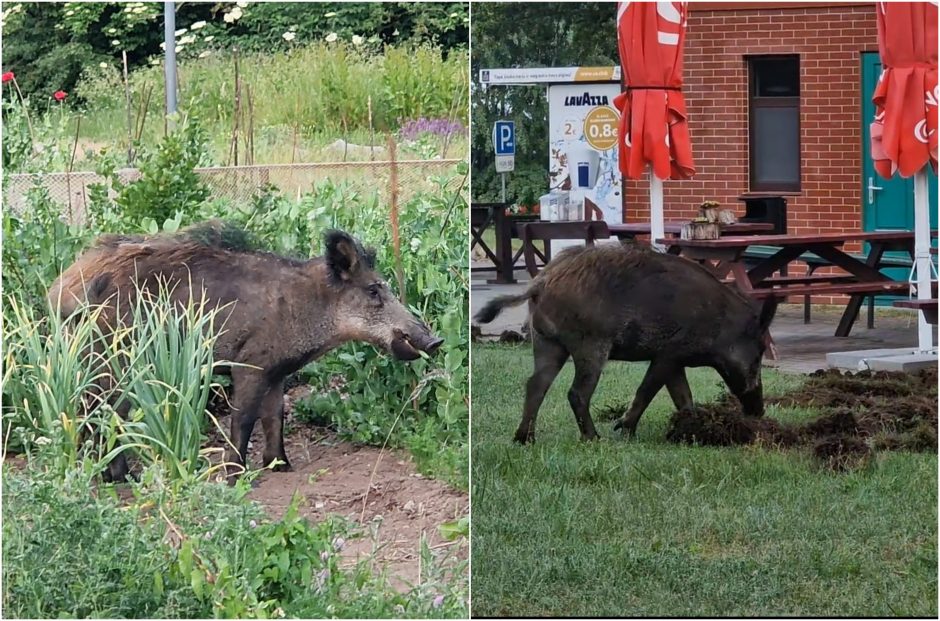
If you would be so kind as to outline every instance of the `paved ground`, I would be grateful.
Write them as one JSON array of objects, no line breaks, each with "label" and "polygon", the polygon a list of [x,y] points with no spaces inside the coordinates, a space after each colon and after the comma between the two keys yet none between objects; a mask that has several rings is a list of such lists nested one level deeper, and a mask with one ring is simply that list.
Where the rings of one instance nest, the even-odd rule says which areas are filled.
[{"label": "paved ground", "polygon": [[[808,373],[826,366],[826,354],[832,352],[885,348],[899,348],[917,346],[917,323],[915,314],[900,309],[876,308],[875,329],[869,330],[866,326],[864,305],[861,321],[857,322],[848,338],[840,338],[833,336],[843,309],[837,306],[831,307],[813,306],[813,323],[803,324],[803,303],[782,305],[779,309],[773,324],[772,331],[780,359],[775,361],[765,360],[765,364],[787,372]],[[517,269],[514,276],[521,281],[514,285],[489,285],[486,281],[494,277],[494,271],[473,272],[471,282],[471,306],[473,314],[494,296],[519,293],[528,285],[528,276],[523,269]],[[519,331],[527,316],[527,307],[523,306],[507,309],[493,322],[481,327],[483,337],[497,337],[505,330]]]}]

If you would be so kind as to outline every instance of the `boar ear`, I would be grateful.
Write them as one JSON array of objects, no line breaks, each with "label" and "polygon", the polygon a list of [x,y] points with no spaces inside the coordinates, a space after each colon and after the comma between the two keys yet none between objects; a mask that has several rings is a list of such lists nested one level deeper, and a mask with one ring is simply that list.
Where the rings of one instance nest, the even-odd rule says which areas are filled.
[{"label": "boar ear", "polygon": [[329,230],[325,236],[326,253],[325,258],[332,278],[338,281],[349,281],[364,265],[369,266],[370,262],[368,254],[357,240],[345,232],[337,230]]}]

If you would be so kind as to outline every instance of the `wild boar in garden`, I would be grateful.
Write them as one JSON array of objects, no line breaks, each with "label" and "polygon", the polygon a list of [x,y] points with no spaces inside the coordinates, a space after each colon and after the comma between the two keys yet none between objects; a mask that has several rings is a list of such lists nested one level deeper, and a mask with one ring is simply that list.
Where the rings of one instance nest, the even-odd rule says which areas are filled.
[{"label": "wild boar in garden", "polygon": [[[252,250],[244,242],[245,234],[232,225],[214,221],[193,226],[175,235],[139,236],[103,236],[55,281],[48,294],[49,301],[65,319],[87,304],[106,304],[102,325],[115,326],[115,308],[127,309],[138,290],[156,291],[161,281],[173,286],[172,299],[179,303],[199,298],[203,289],[210,307],[223,306],[224,329],[215,343],[215,360],[236,363],[229,367],[234,394],[232,400],[231,443],[237,450],[227,452],[227,461],[245,465],[249,439],[257,419],[261,418],[265,439],[263,461],[266,466],[276,459],[284,463],[276,469],[290,468],[283,444],[283,400],[285,379],[305,365],[348,341],[364,341],[387,351],[400,360],[414,360],[423,352],[433,354],[443,343],[393,295],[374,267],[375,253],[346,232],[334,230],[325,233],[325,256],[303,261]],[[127,464],[120,458],[110,465],[110,479],[123,479],[127,473]]]},{"label": "wild boar in garden", "polygon": [[761,367],[765,336],[777,307],[771,298],[759,308],[735,289],[723,284],[697,263],[639,246],[608,244],[567,249],[556,256],[523,294],[492,299],[476,316],[477,321],[488,324],[506,307],[528,302],[534,357],[534,372],[527,382],[523,417],[514,439],[521,444],[533,440],[537,414],[546,392],[570,355],[575,364],[575,378],[567,396],[584,440],[598,437],[588,408],[606,360],[651,361],[628,412],[615,425],[631,436],[648,405],[664,384],[679,411],[693,406],[692,394],[684,372],[686,367],[710,366],[716,369],[749,416],[763,415]]}]

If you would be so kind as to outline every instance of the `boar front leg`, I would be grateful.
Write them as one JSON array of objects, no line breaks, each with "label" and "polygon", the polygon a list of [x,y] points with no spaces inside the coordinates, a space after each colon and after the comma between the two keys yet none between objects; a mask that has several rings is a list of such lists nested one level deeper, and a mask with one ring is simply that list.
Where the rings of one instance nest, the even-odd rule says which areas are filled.
[{"label": "boar front leg", "polygon": [[232,371],[232,380],[234,391],[231,422],[230,445],[226,452],[226,461],[243,466],[247,464],[248,445],[255,423],[258,419],[264,398],[269,389],[269,385],[260,370],[241,367],[234,367]]},{"label": "boar front leg", "polygon": [[680,367],[666,382],[667,389],[678,411],[687,410],[692,409],[694,405],[691,390],[686,377],[684,367]]},{"label": "boar front leg", "polygon": [[265,438],[265,446],[263,456],[263,463],[266,468],[276,459],[283,462],[272,469],[276,471],[286,471],[291,469],[283,444],[283,433],[284,381],[282,380],[272,386],[265,395],[262,401],[260,414]]},{"label": "boar front leg", "polygon": [[[670,392],[674,399],[678,396],[682,401],[683,393],[688,389],[687,382],[684,387],[675,377],[676,367],[671,363],[653,359],[637,391],[633,402],[629,410],[624,417],[616,422],[614,429],[622,429],[625,435],[634,436],[638,422],[652,400],[667,381],[673,383]],[[674,389],[678,389],[677,393],[672,393]]]}]

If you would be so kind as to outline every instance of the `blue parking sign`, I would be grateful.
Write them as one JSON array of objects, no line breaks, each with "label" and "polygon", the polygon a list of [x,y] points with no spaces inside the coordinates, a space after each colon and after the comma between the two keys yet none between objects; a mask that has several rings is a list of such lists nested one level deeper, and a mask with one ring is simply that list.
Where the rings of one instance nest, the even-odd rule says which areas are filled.
[{"label": "blue parking sign", "polygon": [[496,121],[494,127],[493,141],[496,155],[514,155],[515,151],[515,142],[514,121]]}]

